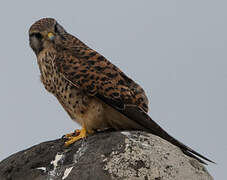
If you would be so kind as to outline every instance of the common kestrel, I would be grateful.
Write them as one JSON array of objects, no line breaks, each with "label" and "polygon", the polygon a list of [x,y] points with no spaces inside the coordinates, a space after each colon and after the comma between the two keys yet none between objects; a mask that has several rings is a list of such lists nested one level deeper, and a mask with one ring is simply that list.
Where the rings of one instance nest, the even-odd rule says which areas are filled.
[{"label": "common kestrel", "polygon": [[47,90],[55,96],[71,118],[81,125],[82,129],[65,136],[69,139],[64,143],[67,146],[82,138],[99,130],[104,130],[108,128],[119,130],[142,130],[156,135],[179,147],[184,153],[199,160],[200,162],[205,163],[201,158],[211,162],[213,162],[177,140],[171,136],[149,117],[148,113],[148,100],[144,91],[138,84],[131,79],[118,68],[97,52],[91,49],[77,38],[66,32],[62,26],[54,19],[50,18],[43,18],[34,23],[29,30],[29,37],[30,45],[36,55],[41,74],[41,80]]}]

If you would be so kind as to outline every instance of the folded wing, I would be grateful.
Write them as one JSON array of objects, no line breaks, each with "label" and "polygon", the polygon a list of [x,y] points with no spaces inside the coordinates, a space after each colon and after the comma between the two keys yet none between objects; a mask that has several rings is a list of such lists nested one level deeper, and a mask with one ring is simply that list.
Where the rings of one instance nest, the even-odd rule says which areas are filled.
[{"label": "folded wing", "polygon": [[214,162],[200,154],[171,136],[164,130],[154,121],[151,119],[147,113],[148,109],[148,101],[144,91],[139,85],[125,75],[122,71],[112,64],[101,55],[91,49],[87,49],[85,54],[81,55],[73,52],[70,56],[67,50],[65,54],[61,52],[61,56],[58,56],[53,63],[58,72],[62,74],[64,78],[77,87],[91,96],[95,96],[97,97],[107,104],[119,111],[131,120],[137,123],[141,126],[147,131],[158,136],[179,147],[185,154],[198,160],[202,163],[206,164],[202,159],[207,160],[205,161]]}]

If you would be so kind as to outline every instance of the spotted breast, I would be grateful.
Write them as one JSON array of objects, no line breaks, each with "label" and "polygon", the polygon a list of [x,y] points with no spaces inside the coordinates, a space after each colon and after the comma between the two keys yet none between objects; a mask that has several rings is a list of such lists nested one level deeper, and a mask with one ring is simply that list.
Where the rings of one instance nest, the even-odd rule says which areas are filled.
[{"label": "spotted breast", "polygon": [[138,124],[132,124],[131,120],[114,109],[101,101],[98,98],[89,96],[87,95],[75,86],[65,79],[64,75],[57,73],[56,69],[52,62],[53,62],[56,53],[52,50],[49,49],[48,51],[44,51],[38,55],[38,62],[41,74],[41,80],[45,87],[47,91],[51,92],[58,100],[63,107],[73,120],[74,120],[81,125],[86,125],[88,133],[92,133],[99,128],[100,130],[108,128],[122,129],[127,128],[138,128]]}]

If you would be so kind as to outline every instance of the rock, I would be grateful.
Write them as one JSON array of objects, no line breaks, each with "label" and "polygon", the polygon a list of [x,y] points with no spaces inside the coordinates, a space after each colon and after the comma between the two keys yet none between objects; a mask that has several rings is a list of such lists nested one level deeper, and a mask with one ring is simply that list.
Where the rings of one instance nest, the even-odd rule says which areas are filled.
[{"label": "rock", "polygon": [[196,160],[185,155],[179,148],[156,136],[145,132],[132,131],[126,132],[106,132],[98,133],[83,140],[77,142],[68,148],[63,148],[64,140],[62,139],[41,143],[30,148],[12,155],[1,162],[0,163],[0,180],[74,180],[108,180],[112,179],[149,180],[210,180],[214,179],[210,176],[205,167]]}]

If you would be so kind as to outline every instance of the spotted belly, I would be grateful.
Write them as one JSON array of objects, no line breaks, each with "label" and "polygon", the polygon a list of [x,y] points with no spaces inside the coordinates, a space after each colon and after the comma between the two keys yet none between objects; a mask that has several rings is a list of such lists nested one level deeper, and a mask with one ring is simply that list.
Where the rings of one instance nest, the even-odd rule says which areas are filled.
[{"label": "spotted belly", "polygon": [[72,119],[81,125],[86,127],[87,133],[92,133],[97,130],[103,130],[108,128],[121,129],[139,129],[137,124],[132,121],[112,107],[106,104],[98,98],[91,96],[89,96],[84,92],[79,89],[73,84],[69,81],[65,79],[65,78],[62,74],[57,72],[52,65],[50,56],[45,55],[40,59],[39,63],[41,74],[41,79],[46,89],[54,95]]},{"label": "spotted belly", "polygon": [[111,128],[118,130],[123,129],[142,129],[138,125],[115,109],[105,103],[99,99],[95,97],[88,96],[73,85],[62,77],[60,81],[59,78],[56,83],[57,90],[56,96],[66,111],[67,111],[71,118],[81,125],[86,127],[88,133],[92,133],[97,130],[103,130]]}]

